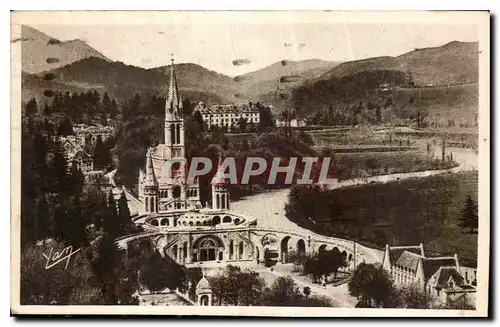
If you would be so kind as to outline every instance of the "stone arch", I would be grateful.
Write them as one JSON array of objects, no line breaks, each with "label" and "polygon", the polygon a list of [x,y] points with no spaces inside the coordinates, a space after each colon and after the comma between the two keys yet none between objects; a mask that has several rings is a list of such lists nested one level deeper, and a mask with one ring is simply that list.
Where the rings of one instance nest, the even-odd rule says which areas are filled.
[{"label": "stone arch", "polygon": [[216,225],[221,223],[221,217],[219,216],[214,216],[212,220],[213,224]]},{"label": "stone arch", "polygon": [[296,251],[298,255],[302,255],[306,253],[306,246],[305,241],[301,238],[297,240],[296,247]]},{"label": "stone arch", "polygon": [[288,243],[291,238],[290,236],[284,236],[280,243],[280,251],[283,264],[287,262],[288,246]]},{"label": "stone arch", "polygon": [[200,221],[196,221],[196,225],[195,223],[196,226],[201,226],[201,222]]},{"label": "stone arch", "polygon": [[353,255],[351,252],[348,257],[348,261],[351,262],[353,259]]},{"label": "stone arch", "polygon": [[193,246],[193,261],[210,261],[221,260],[220,252],[224,251],[224,242],[218,236],[212,235],[207,235],[201,237],[194,241]]},{"label": "stone arch", "polygon": [[193,226],[193,222],[191,220],[189,223],[189,226]]},{"label": "stone arch", "polygon": [[231,223],[232,220],[230,216],[224,216],[222,222],[225,223]]},{"label": "stone arch", "polygon": [[241,221],[240,220],[239,218],[235,218],[233,222],[235,223],[233,224],[237,224]]},{"label": "stone arch", "polygon": [[202,223],[203,226],[205,226],[209,225],[209,222],[206,220],[205,219]]},{"label": "stone arch", "polygon": [[152,219],[151,221],[151,225],[156,226],[160,225],[158,224],[158,220],[156,219]]},{"label": "stone arch", "polygon": [[209,306],[209,296],[207,295],[201,295],[200,298],[200,305],[203,306]]},{"label": "stone arch", "polygon": [[327,244],[323,244],[319,246],[318,251],[319,252],[326,251],[327,248]]},{"label": "stone arch", "polygon": [[261,242],[262,246],[270,245],[274,245],[277,246],[279,241],[277,235],[273,233],[267,233],[262,237]]}]

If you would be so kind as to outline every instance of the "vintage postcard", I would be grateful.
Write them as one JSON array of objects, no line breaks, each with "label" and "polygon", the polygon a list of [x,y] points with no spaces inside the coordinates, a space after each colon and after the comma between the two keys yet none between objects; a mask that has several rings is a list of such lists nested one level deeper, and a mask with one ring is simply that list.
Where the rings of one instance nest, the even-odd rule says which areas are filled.
[{"label": "vintage postcard", "polygon": [[11,314],[70,314],[363,317],[488,316],[490,223],[490,123],[489,12],[322,12],[318,11],[248,12],[12,12],[11,17],[12,125]]}]

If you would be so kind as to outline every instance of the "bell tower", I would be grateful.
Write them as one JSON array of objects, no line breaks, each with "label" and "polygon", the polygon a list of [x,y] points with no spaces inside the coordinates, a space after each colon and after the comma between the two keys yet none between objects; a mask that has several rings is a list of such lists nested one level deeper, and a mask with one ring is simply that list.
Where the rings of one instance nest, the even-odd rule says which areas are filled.
[{"label": "bell tower", "polygon": [[184,158],[185,152],[184,127],[183,114],[183,109],[182,100],[179,94],[175,71],[174,59],[172,54],[171,62],[170,77],[168,93],[165,108],[165,153],[164,155],[165,159],[180,158]]},{"label": "bell tower", "polygon": [[228,187],[229,181],[224,175],[224,170],[222,166],[222,156],[220,151],[219,156],[219,160],[218,169],[214,177],[211,182],[212,188],[212,209],[218,210],[222,209],[229,210],[230,208],[230,195]]},{"label": "bell tower", "polygon": [[145,212],[154,213],[158,211],[158,183],[155,176],[154,171],[152,159],[152,154],[153,148],[148,148],[146,156],[146,170],[144,184],[144,208]]}]

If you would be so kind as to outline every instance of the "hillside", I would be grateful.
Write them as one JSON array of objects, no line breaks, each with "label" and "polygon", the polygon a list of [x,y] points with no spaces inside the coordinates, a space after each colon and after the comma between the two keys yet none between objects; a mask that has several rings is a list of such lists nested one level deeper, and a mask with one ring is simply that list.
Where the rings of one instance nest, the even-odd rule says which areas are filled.
[{"label": "hillside", "polygon": [[[259,70],[242,75],[235,78],[244,89],[246,94],[256,101],[261,100],[261,96],[270,92],[275,92],[281,90],[291,89],[308,80],[316,78],[320,76],[340,63],[313,59],[299,61],[280,61],[263,68]],[[283,77],[289,77],[292,76],[292,81],[279,81]]]},{"label": "hillside", "polygon": [[[80,91],[95,89],[101,93],[108,92],[112,97],[122,101],[131,98],[134,93],[146,93],[160,95],[166,95],[169,76],[170,66],[151,69],[146,69],[125,64],[121,62],[113,62],[94,57],[90,57],[50,71],[34,75],[27,74],[23,75],[23,98],[26,99],[26,95],[35,96],[39,98],[43,97],[43,93],[47,88],[55,92]],[[204,101],[210,103],[221,103],[233,100],[238,89],[236,83],[229,77],[208,70],[198,65],[192,64],[176,64],[176,70],[179,87],[185,97],[193,101]],[[52,76],[52,80],[46,80],[46,76]]]},{"label": "hillside", "polygon": [[[344,63],[340,64],[318,78],[298,86],[293,89],[267,94],[267,100],[278,106],[296,108],[303,117],[315,116],[315,123],[325,121],[329,111],[339,112],[351,120],[356,110],[362,116],[360,121],[373,120],[374,111],[366,110],[367,104],[373,109],[377,107],[382,108],[382,120],[399,119],[414,119],[418,115],[424,115],[426,120],[430,124],[438,122],[440,126],[473,126],[478,111],[478,60],[477,43],[466,43],[454,41],[440,47],[420,49],[395,57],[380,57]],[[389,86],[385,88],[380,86],[384,84]]]},{"label": "hillside", "polygon": [[416,86],[431,85],[456,85],[472,83],[477,83],[478,75],[478,42],[462,42],[454,41],[439,47],[417,49],[396,57],[379,57],[362,60],[348,62],[340,64],[324,74],[318,79],[327,80],[334,77],[339,78],[344,76],[358,73],[363,71],[376,70],[398,70],[410,74]]},{"label": "hillside", "polygon": [[84,41],[77,39],[62,42],[24,24],[21,30],[21,37],[14,41],[18,42],[22,42],[22,71],[33,74],[56,68],[90,57],[94,57],[109,61],[105,56],[85,43]]}]

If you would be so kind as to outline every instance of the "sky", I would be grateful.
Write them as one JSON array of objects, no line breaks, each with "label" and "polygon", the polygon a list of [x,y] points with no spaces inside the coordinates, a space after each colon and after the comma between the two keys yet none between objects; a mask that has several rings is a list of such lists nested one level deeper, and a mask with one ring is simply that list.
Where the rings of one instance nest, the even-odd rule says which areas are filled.
[{"label": "sky", "polygon": [[[229,76],[236,76],[259,69],[282,60],[320,59],[330,61],[347,61],[379,56],[396,56],[418,48],[439,46],[455,40],[460,41],[478,41],[477,28],[460,20],[455,24],[401,24],[379,23],[362,24],[358,23],[341,24],[337,22],[329,23],[287,23],[279,21],[275,23],[255,24],[244,23],[192,24],[118,25],[114,24],[102,25],[30,25],[44,33],[61,40],[81,39],[110,59],[132,65],[148,68],[169,64],[172,52],[177,63],[190,62]],[[232,62],[237,59],[250,59],[250,64],[235,66]]]}]

